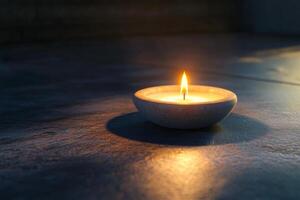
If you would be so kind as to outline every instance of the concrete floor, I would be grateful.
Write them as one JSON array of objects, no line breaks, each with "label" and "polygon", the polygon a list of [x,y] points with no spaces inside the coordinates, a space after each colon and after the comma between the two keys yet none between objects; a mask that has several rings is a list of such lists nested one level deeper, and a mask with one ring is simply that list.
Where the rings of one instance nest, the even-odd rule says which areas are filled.
[{"label": "concrete floor", "polygon": [[[1,47],[0,52],[0,186],[0,199],[196,199],[300,199],[300,111],[300,39],[294,38],[259,37],[240,35],[191,36],[146,37],[44,44],[29,44]],[[237,93],[239,101],[234,113],[217,125],[204,130],[188,131],[171,130],[155,126],[140,117],[130,99],[134,91],[140,88],[162,84],[177,84],[183,68],[188,71],[192,83],[218,86],[230,89]]]}]

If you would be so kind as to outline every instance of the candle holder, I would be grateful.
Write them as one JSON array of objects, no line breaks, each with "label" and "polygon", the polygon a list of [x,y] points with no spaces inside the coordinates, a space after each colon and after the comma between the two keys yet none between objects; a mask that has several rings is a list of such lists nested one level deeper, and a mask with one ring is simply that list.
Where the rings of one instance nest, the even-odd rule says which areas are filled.
[{"label": "candle holder", "polygon": [[179,94],[182,89],[182,87],[178,85],[167,85],[165,86],[160,86],[143,89],[138,91],[134,94],[133,101],[140,113],[148,120],[156,124],[164,127],[180,129],[195,129],[207,127],[217,123],[226,117],[230,113],[237,102],[237,96],[232,92],[228,90],[220,88],[208,86],[193,85],[189,86],[188,95],[184,94],[184,98]]}]

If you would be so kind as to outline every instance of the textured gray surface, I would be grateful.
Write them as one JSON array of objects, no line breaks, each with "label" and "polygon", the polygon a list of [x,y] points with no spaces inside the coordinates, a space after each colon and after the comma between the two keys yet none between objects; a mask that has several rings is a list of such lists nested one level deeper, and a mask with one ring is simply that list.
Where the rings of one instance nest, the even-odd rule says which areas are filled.
[{"label": "textured gray surface", "polygon": [[[216,199],[299,199],[300,193],[300,125],[299,121],[300,97],[299,49],[300,39],[258,38],[242,36],[227,36],[221,35],[203,36],[138,38],[117,40],[9,47],[2,47],[0,53],[0,113],[0,199]],[[178,81],[183,66],[190,72],[192,83],[219,86],[233,90],[239,96],[239,102],[233,114],[218,125],[205,130],[191,131],[182,131],[160,128],[144,121],[136,111],[131,101],[131,96],[136,89],[159,84],[172,84]]]}]

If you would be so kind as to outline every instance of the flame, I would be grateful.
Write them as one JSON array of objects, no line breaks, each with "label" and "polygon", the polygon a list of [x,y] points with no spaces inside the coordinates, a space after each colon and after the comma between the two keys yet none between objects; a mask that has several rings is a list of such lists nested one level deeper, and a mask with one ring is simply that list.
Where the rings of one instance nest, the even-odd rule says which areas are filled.
[{"label": "flame", "polygon": [[181,83],[181,89],[180,94],[183,95],[183,100],[185,100],[188,93],[188,82],[187,77],[185,71],[184,71],[182,76]]}]

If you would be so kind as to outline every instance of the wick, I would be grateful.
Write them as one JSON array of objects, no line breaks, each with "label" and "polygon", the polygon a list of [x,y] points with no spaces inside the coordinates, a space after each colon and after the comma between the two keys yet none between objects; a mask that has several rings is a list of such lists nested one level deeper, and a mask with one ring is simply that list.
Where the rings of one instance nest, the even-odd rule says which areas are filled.
[{"label": "wick", "polygon": [[183,100],[187,99],[186,98],[186,94],[187,93],[183,92]]}]

